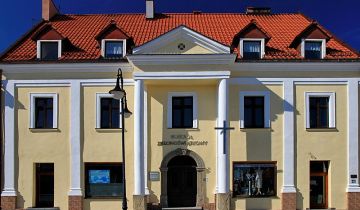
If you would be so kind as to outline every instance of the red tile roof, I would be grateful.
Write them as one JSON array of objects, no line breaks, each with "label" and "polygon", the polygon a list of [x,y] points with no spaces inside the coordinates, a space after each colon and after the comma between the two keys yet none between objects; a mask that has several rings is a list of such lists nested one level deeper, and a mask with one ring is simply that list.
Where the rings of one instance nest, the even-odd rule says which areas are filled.
[{"label": "red tile roof", "polygon": [[[199,14],[187,13],[179,14],[162,14],[151,20],[147,20],[143,14],[107,14],[95,15],[57,15],[49,21],[57,31],[68,39],[74,47],[69,51],[62,53],[61,61],[98,60],[101,56],[99,43],[95,38],[113,19],[119,28],[134,39],[135,46],[139,46],[181,25],[184,25],[216,41],[225,45],[230,46],[234,37],[238,33],[254,19],[267,33],[271,34],[271,38],[266,45],[266,54],[264,59],[275,60],[302,59],[300,53],[295,49],[289,46],[297,36],[313,22],[302,14],[282,14],[260,15],[240,14],[226,13],[222,14],[214,13],[203,13]],[[4,62],[21,61],[36,61],[36,42],[30,38],[47,22],[43,22],[5,53],[0,60]],[[332,37],[327,43],[327,54],[326,59],[360,59],[360,55],[356,51],[332,36]]]}]

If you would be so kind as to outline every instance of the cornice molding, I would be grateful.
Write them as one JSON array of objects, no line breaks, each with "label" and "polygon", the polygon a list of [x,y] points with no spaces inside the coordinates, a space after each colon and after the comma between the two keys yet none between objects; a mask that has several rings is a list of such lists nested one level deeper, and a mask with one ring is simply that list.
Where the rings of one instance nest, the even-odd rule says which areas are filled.
[{"label": "cornice molding", "polygon": [[98,73],[113,72],[117,72],[118,68],[121,68],[123,72],[131,72],[134,68],[128,63],[68,63],[42,64],[36,63],[38,64],[0,64],[0,69],[2,69],[5,75],[10,74],[34,73]]},{"label": "cornice molding", "polygon": [[133,74],[134,80],[143,80],[150,79],[154,80],[171,79],[225,79],[230,78],[230,74],[232,74],[228,71],[205,71],[203,72],[134,72]]},{"label": "cornice molding", "polygon": [[230,67],[231,71],[252,72],[257,72],[262,71],[266,72],[271,71],[286,71],[293,72],[312,71],[337,72],[335,71],[346,72],[350,71],[353,72],[360,72],[360,62],[263,62],[259,63],[251,62],[246,63],[244,62],[233,63]]},{"label": "cornice molding", "polygon": [[200,54],[194,55],[182,54],[180,55],[128,55],[127,57],[130,63],[132,63],[136,66],[147,65],[227,65],[235,63],[236,55],[234,54]]}]

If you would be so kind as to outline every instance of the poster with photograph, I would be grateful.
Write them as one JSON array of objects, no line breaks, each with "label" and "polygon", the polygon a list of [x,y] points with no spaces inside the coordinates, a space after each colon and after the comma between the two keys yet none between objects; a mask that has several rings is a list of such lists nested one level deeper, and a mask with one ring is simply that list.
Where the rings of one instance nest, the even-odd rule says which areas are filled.
[{"label": "poster with photograph", "polygon": [[110,183],[110,170],[89,170],[89,183],[92,184],[106,184]]}]

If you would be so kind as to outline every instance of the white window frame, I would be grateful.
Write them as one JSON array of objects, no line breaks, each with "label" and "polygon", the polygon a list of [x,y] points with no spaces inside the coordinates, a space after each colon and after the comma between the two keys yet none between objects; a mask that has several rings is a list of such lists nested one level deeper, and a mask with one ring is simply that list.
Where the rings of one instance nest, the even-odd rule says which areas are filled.
[{"label": "white window frame", "polygon": [[105,45],[107,41],[116,41],[121,42],[119,41],[123,42],[123,56],[121,57],[125,57],[126,55],[126,39],[102,39],[101,42],[101,54],[103,58],[107,58],[105,56]]},{"label": "white window frame", "polygon": [[326,55],[326,40],[324,39],[302,39],[301,44],[301,55],[304,59],[305,57],[305,43],[306,41],[315,42],[321,42],[321,59],[325,59],[324,58]]},{"label": "white window frame", "polygon": [[328,97],[329,99],[329,106],[328,104],[329,110],[329,123],[328,128],[335,128],[336,126],[336,103],[335,92],[305,92],[305,104],[306,116],[305,125],[307,129],[311,129],[310,126],[310,97]]},{"label": "white window frame", "polygon": [[241,38],[240,41],[239,45],[240,53],[241,57],[243,57],[243,42],[246,41],[260,41],[261,43],[260,56],[261,60],[265,55],[265,39],[263,38]]},{"label": "white window frame", "polygon": [[35,99],[38,98],[53,98],[53,127],[51,128],[58,128],[58,94],[56,93],[30,93],[30,118],[29,127],[32,129],[37,129],[35,126],[35,108],[36,110],[35,103]]},{"label": "white window frame", "polygon": [[[185,97],[192,96],[193,98],[193,124],[192,128],[198,128],[198,103],[197,94],[194,92],[169,92],[168,94],[168,98],[167,117],[167,127],[169,128],[173,128],[172,123],[172,98],[175,97]],[[186,129],[188,128],[183,128]]]},{"label": "white window frame", "polygon": [[271,124],[270,115],[270,91],[240,91],[240,128],[245,128],[244,112],[244,98],[247,96],[263,96],[264,98],[264,128],[270,128]]},{"label": "white window frame", "polygon": [[[95,128],[98,129],[118,129],[116,128],[101,128],[101,99],[104,98],[113,98],[114,100],[114,96],[113,94],[105,93],[96,93],[96,123]],[[119,128],[122,128],[121,111],[122,113],[121,101],[120,99],[119,104],[120,102],[119,107]]]},{"label": "white window frame", "polygon": [[41,59],[41,45],[42,43],[51,42],[57,42],[58,44],[58,58],[60,58],[62,53],[62,40],[37,40],[37,59]]}]

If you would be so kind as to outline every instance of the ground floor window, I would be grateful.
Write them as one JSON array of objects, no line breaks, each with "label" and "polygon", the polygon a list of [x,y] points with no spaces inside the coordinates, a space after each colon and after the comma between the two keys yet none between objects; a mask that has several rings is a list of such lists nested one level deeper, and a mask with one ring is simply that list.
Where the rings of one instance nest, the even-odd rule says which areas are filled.
[{"label": "ground floor window", "polygon": [[233,164],[233,192],[234,196],[249,197],[261,197],[276,196],[276,162],[255,162],[257,163],[249,162],[237,162]]},{"label": "ground floor window", "polygon": [[100,163],[85,163],[85,195],[87,198],[100,197],[118,197],[122,196],[123,187],[122,182],[123,184],[122,177],[122,165],[119,163],[104,164]]}]

